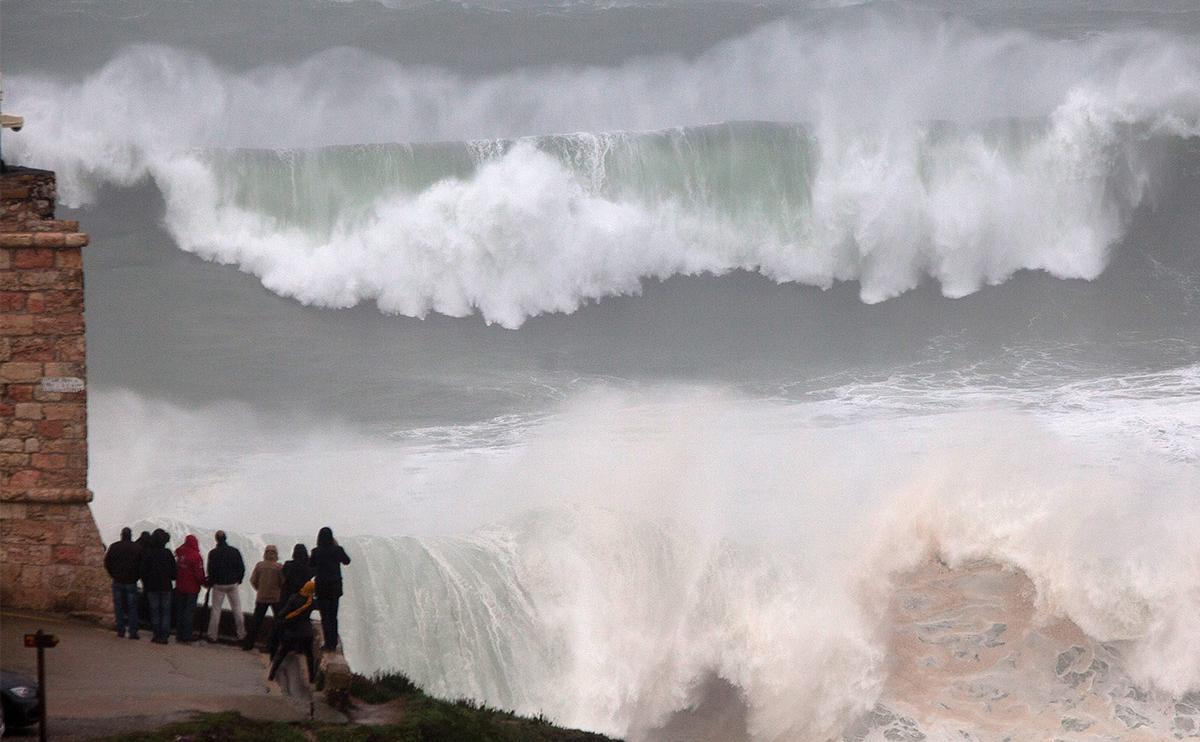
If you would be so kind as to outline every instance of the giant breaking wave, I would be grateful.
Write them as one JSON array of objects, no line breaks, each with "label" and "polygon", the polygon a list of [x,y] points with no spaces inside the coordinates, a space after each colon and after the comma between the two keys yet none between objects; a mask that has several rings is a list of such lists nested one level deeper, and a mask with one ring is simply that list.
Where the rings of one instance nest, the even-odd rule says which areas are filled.
[{"label": "giant breaking wave", "polygon": [[[1080,739],[1059,718],[1094,720],[1088,732],[1127,731],[1122,715],[1147,727],[1124,739],[1150,739],[1200,713],[1175,711],[1177,699],[1200,683],[1195,542],[1196,456],[1156,442],[1144,427],[1176,428],[1182,442],[1194,441],[1200,366],[1160,374],[1114,378],[1082,397],[1111,403],[1085,405],[1073,384],[1051,391],[1025,412],[991,404],[951,414],[905,413],[920,397],[890,401],[866,391],[859,401],[899,413],[859,417],[840,400],[783,404],[694,388],[636,395],[597,389],[524,428],[512,446],[459,449],[380,442],[324,422],[318,427],[257,420],[245,410],[178,408],[121,391],[97,397],[96,419],[114,434],[98,442],[97,486],[126,497],[96,502],[107,532],[141,513],[154,512],[175,538],[235,523],[259,525],[234,541],[249,555],[265,546],[310,539],[313,513],[332,524],[353,556],[341,623],[349,660],[359,672],[400,669],[439,696],[469,697],[636,740],[720,740],[923,739],[891,729],[876,701],[915,715],[930,739],[1038,739]],[[690,709],[704,708],[711,683],[727,683],[733,696],[716,705],[745,708],[734,733],[657,733]],[[233,451],[254,440],[254,456],[232,456],[211,481],[178,481],[197,451],[212,452],[215,439]],[[960,570],[941,576],[972,597],[950,600],[904,576],[935,555]],[[1027,584],[1017,592],[971,574],[980,558],[1006,566]],[[945,708],[935,690],[942,679],[961,686]],[[899,656],[896,639],[912,633],[919,652]],[[1093,655],[1107,665],[1101,678],[1082,673]],[[844,731],[865,713],[870,735]],[[382,532],[352,537],[365,518]],[[990,723],[1004,727],[992,736],[977,733]]]},{"label": "giant breaking wave", "polygon": [[[1200,132],[1200,49],[1160,34],[1127,32],[1072,42],[880,15],[873,23],[822,28],[779,22],[689,60],[668,57],[638,60],[613,68],[544,68],[468,80],[440,70],[407,68],[355,50],[334,49],[298,65],[231,74],[204,57],[164,47],[130,47],[81,83],[23,76],[11,80],[12,99],[35,124],[14,143],[21,159],[57,169],[66,203],[87,203],[102,184],[153,179],[166,198],[165,222],[179,247],[254,274],[276,293],[330,308],[375,301],[382,311],[413,316],[479,314],[509,328],[541,313],[573,311],[589,300],[638,291],[643,279],[738,270],[759,271],[775,280],[827,287],[836,281],[858,281],[867,303],[895,297],[931,276],[948,296],[962,296],[1027,269],[1087,280],[1100,274],[1133,209],[1143,202],[1164,166],[1158,153],[1165,138]],[[547,136],[552,131],[614,132]]]}]

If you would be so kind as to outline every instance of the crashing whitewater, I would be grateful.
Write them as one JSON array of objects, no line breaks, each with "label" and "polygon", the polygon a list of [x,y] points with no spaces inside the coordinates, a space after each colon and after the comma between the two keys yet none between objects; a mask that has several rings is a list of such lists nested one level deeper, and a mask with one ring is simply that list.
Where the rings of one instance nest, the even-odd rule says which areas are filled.
[{"label": "crashing whitewater", "polygon": [[[621,380],[552,389],[556,404],[535,413],[370,436],[343,419],[282,418],[228,402],[190,409],[120,389],[120,379],[92,394],[92,470],[102,528],[155,517],[175,535],[246,523],[236,540],[246,554],[312,537],[314,518],[328,519],[352,555],[343,623],[349,661],[361,672],[400,669],[437,695],[468,697],[635,739],[870,740],[1162,738],[1200,735],[1200,566],[1197,561],[1200,366],[1187,329],[1172,328],[1183,362],[1071,381],[1025,346],[1003,349],[1027,367],[1055,369],[1027,384],[993,371],[959,379],[885,371],[883,380],[780,395]],[[612,67],[535,67],[470,79],[339,47],[299,63],[230,71],[202,54],[163,46],[131,46],[79,80],[24,73],[6,79],[6,103],[37,122],[5,149],[58,173],[63,202],[86,207],[110,189],[150,183],[162,195],[162,223],[178,248],[254,275],[271,292],[327,309],[373,303],[389,315],[473,317],[523,333],[541,315],[576,312],[678,276],[743,272],[824,289],[854,281],[862,302],[923,301],[922,283],[959,298],[1040,270],[1060,279],[1101,279],[1136,216],[1162,202],[1164,186],[1196,170],[1195,138],[1200,132],[1200,51],[1191,40],[1157,32],[1113,32],[1066,40],[879,13],[819,27],[780,21],[691,57],[640,57]],[[1200,294],[1186,263],[1167,265],[1186,294],[1180,313],[1194,323]],[[1046,314],[1078,312],[1068,294]]]},{"label": "crashing whitewater", "polygon": [[[177,533],[197,531],[190,523],[251,519],[271,526],[238,544],[248,553],[299,538],[313,511],[348,529],[365,515],[402,533],[447,533],[440,536],[363,536],[342,539],[354,554],[344,624],[348,659],[361,671],[401,668],[438,695],[471,697],[634,739],[875,739],[963,739],[1039,738],[1085,739],[1104,730],[1131,740],[1182,730],[1197,714],[1182,711],[1198,681],[1196,531],[1197,450],[1145,442],[1145,430],[1121,431],[1109,412],[1082,410],[1068,389],[1036,415],[996,403],[958,414],[886,413],[847,418],[837,403],[785,404],[682,389],[666,396],[608,392],[586,395],[550,418],[502,424],[504,444],[461,448],[374,444],[345,430],[294,440],[249,425],[239,426],[265,450],[215,482],[196,483],[186,504],[151,486],[185,463],[162,458],[162,448],[222,434],[236,413],[148,407],[131,395],[104,398],[96,413],[108,428],[145,442],[146,452],[132,461],[100,450],[96,456],[122,465],[96,472],[108,490],[129,492],[136,503],[97,512],[105,523],[148,511],[176,517],[161,523]],[[1189,387],[1176,398],[1148,397],[1125,413],[1136,420],[1192,421],[1181,440],[1195,440],[1197,369],[1142,383],[1148,390],[1164,383]],[[416,504],[369,497],[332,513],[322,492],[374,492],[380,479],[394,492],[423,491]],[[1134,400],[1133,380],[1113,382],[1113,398]],[[285,497],[295,512],[272,512]]]},{"label": "crashing whitewater", "polygon": [[[335,49],[297,65],[228,73],[206,58],[164,47],[132,47],[80,82],[18,77],[13,102],[43,124],[15,144],[21,157],[56,169],[66,204],[87,204],[101,184],[154,181],[166,201],[165,223],[179,247],[254,274],[272,291],[321,307],[345,307],[372,300],[385,312],[412,316],[473,314],[513,329],[539,313],[572,312],[591,300],[638,292],[643,280],[748,269],[782,281],[826,287],[838,281],[857,281],[863,301],[883,302],[934,278],[947,296],[961,297],[1025,270],[1043,270],[1061,278],[1096,278],[1132,212],[1153,188],[1165,139],[1200,133],[1200,53],[1188,42],[1152,33],[1113,34],[1074,42],[879,19],[862,27],[811,30],[781,22],[720,45],[695,60],[647,59],[608,69],[548,69],[467,81],[435,70],[412,70],[353,49]],[[798,122],[703,126],[714,121]],[[111,107],[111,100],[137,100],[137,106]]]}]

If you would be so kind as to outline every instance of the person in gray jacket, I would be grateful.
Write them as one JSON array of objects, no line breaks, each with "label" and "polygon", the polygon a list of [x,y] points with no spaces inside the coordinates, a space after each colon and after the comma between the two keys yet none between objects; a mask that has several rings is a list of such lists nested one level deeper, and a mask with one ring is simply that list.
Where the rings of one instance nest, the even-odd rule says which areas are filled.
[{"label": "person in gray jacket", "polygon": [[265,548],[263,560],[256,565],[251,574],[250,583],[256,591],[256,600],[255,609],[242,649],[249,651],[254,647],[259,629],[268,609],[272,611],[273,618],[278,622],[283,583],[282,566],[278,560],[278,551],[276,545],[269,545]]}]

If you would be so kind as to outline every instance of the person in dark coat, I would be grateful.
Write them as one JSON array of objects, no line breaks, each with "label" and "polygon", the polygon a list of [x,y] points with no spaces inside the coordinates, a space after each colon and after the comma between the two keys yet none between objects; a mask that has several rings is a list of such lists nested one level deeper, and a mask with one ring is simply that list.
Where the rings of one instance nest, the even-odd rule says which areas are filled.
[{"label": "person in dark coat", "polygon": [[172,584],[176,576],[176,565],[175,558],[167,548],[170,536],[162,529],[156,529],[151,536],[151,546],[143,552],[140,573],[149,606],[151,623],[154,635],[152,641],[161,644],[168,644],[171,610]]},{"label": "person in dark coat", "polygon": [[[274,615],[281,616],[286,603],[290,597],[300,592],[301,588],[314,576],[309,565],[309,553],[307,547],[301,543],[296,543],[293,549],[292,558],[282,566],[283,585],[280,604],[275,608]],[[275,621],[268,642],[268,655],[273,658],[279,645],[282,626],[282,621]]]},{"label": "person in dark coat", "polygon": [[294,545],[291,559],[284,563],[282,570],[284,580],[283,589],[283,602],[286,602],[289,597],[299,592],[301,587],[313,577],[313,573],[309,563],[309,552],[304,544],[299,543]]},{"label": "person in dark coat", "polygon": [[320,611],[325,651],[332,651],[337,648],[339,640],[337,616],[340,598],[343,594],[343,585],[340,566],[350,564],[350,558],[334,538],[332,528],[324,527],[319,530],[316,546],[311,553],[309,563],[315,577],[317,610]]},{"label": "person in dark coat", "polygon": [[223,599],[228,599],[235,622],[236,635],[239,641],[244,641],[246,634],[240,602],[239,587],[245,576],[245,565],[239,550],[227,544],[225,531],[218,530],[215,534],[216,547],[208,553],[208,575],[211,588],[211,609],[207,637],[210,642],[217,642]]},{"label": "person in dark coat", "polygon": [[131,529],[125,526],[121,531],[120,540],[110,545],[105,556],[105,567],[112,580],[112,588],[117,637],[125,637],[128,630],[129,639],[139,640],[138,589],[142,548],[133,542]]},{"label": "person in dark coat", "polygon": [[315,677],[315,661],[313,653],[314,634],[311,622],[311,614],[314,608],[315,582],[310,580],[286,601],[282,613],[279,647],[272,657],[272,662],[268,676],[268,680],[274,680],[279,667],[287,656],[293,652],[300,652],[306,656],[309,682],[313,682]]}]

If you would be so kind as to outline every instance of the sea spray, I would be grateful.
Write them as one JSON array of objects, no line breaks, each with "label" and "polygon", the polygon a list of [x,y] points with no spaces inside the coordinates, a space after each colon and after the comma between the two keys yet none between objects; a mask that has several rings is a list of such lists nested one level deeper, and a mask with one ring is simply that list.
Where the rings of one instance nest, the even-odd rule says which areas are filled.
[{"label": "sea spray", "polygon": [[[200,525],[218,526],[240,516],[238,532],[263,532],[244,547],[313,537],[279,525],[346,519],[411,535],[340,535],[353,557],[342,615],[348,657],[357,669],[402,669],[438,695],[475,697],[530,713],[542,711],[565,723],[636,736],[691,706],[706,678],[718,677],[736,688],[747,706],[749,732],[754,740],[803,739],[834,733],[870,707],[886,676],[886,607],[896,576],[935,556],[955,565],[982,558],[1020,569],[1032,580],[1043,616],[1067,616],[1098,641],[1115,642],[1133,679],[1178,692],[1196,684],[1196,650],[1183,638],[1198,629],[1186,598],[1197,591],[1190,535],[1200,523],[1186,503],[1197,484],[1195,468],[1095,429],[1071,407],[1036,415],[987,406],[952,414],[914,414],[835,423],[818,408],[743,399],[714,391],[685,390],[666,395],[582,395],[504,455],[443,460],[436,472],[446,490],[400,475],[390,499],[362,498],[351,470],[328,491],[252,490],[196,516]],[[409,500],[431,510],[438,499],[453,502],[462,533],[422,537],[417,523],[394,518]],[[397,473],[414,471],[413,452],[391,447]],[[340,435],[312,433],[330,451],[343,450]],[[117,491],[117,481],[96,484]]]},{"label": "sea spray", "polygon": [[[81,84],[18,76],[10,95],[41,126],[15,143],[21,156],[56,168],[67,203],[85,203],[99,183],[153,179],[166,197],[166,224],[180,247],[255,274],[273,291],[318,306],[344,307],[371,300],[385,313],[479,315],[512,328],[541,313],[573,311],[589,301],[638,291],[644,280],[682,274],[757,271],[775,280],[827,287],[837,281],[858,281],[863,301],[876,302],[900,295],[931,276],[948,296],[962,296],[1026,270],[1045,270],[1058,277],[1092,279],[1102,272],[1131,215],[1158,176],[1154,151],[1165,137],[1195,135],[1200,121],[1200,59],[1193,45],[1159,33],[1127,33],[1071,42],[880,16],[871,24],[820,29],[779,22],[686,62],[669,56],[586,70],[552,68],[467,81],[443,71],[407,68],[354,50],[334,50],[297,65],[230,74],[203,57],[163,47],[131,47]],[[711,121],[748,120],[770,123],[699,126]],[[275,154],[210,148],[271,147]],[[1022,86],[1002,85],[998,76],[1023,78]],[[334,150],[310,149],[319,144],[357,145]]]},{"label": "sea spray", "polygon": [[[1004,725],[1017,738],[1191,734],[1198,725],[1196,621],[1197,361],[1197,48],[1194,8],[1085,12],[1072,2],[1010,12],[991,3],[900,3],[807,12],[712,46],[712,18],[648,57],[623,40],[600,34],[608,66],[582,66],[568,32],[549,32],[536,49],[480,74],[385,59],[398,37],[364,50],[273,44],[220,17],[230,35],[124,48],[55,22],[52,35],[88,61],[76,78],[26,72],[6,78],[6,104],[27,115],[27,129],[4,144],[29,164],[58,169],[64,202],[84,205],[87,229],[91,486],[102,532],[157,517],[176,534],[226,529],[248,558],[333,526],[352,554],[342,626],[354,668],[404,670],[425,687],[644,740],[689,737],[655,731],[724,703],[754,740],[822,739],[869,723],[869,735],[960,739]],[[372,310],[321,311],[271,297],[254,280],[161,247],[168,242],[256,275],[273,291],[319,306],[478,316],[484,321],[377,317]],[[288,15],[329,18],[330,40],[361,37],[343,6],[314,3]],[[143,38],[191,10],[163,3],[121,32]],[[498,12],[479,59],[509,53],[513,16]],[[233,3],[283,37],[292,29],[267,6]],[[450,9],[439,45],[456,54],[464,26]],[[833,290],[774,286],[756,275],[678,277],[746,271]],[[82,0],[80,29],[112,4]],[[930,5],[981,18],[979,27],[928,10]],[[33,37],[6,22],[5,50]],[[915,693],[894,694],[897,667]],[[931,579],[934,591],[913,590],[911,574]]]}]

